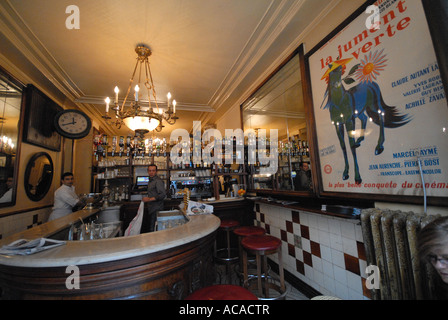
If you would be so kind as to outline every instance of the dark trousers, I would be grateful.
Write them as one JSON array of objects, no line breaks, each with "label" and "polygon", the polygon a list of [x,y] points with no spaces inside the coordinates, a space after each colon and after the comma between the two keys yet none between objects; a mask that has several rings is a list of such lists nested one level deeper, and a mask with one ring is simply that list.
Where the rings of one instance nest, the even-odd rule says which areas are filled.
[{"label": "dark trousers", "polygon": [[153,202],[145,203],[145,208],[142,221],[141,229],[140,233],[147,233],[155,231],[155,225],[157,218],[157,212],[163,210],[163,201],[159,202]]}]

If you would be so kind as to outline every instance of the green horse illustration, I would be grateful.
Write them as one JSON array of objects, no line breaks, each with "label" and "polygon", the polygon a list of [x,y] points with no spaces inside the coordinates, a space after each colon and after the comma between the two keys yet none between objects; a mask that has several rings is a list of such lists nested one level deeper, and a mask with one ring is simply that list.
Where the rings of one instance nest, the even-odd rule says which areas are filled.
[{"label": "green horse illustration", "polygon": [[[355,184],[361,184],[362,180],[359,169],[356,150],[365,138],[364,135],[368,120],[372,121],[380,127],[378,142],[375,148],[375,155],[381,154],[384,150],[385,135],[384,128],[395,128],[403,126],[412,120],[408,115],[399,114],[397,108],[393,106],[389,106],[384,102],[380,88],[378,84],[370,79],[367,81],[363,81],[347,90],[344,87],[343,82],[350,85],[356,81],[351,77],[359,68],[360,64],[355,65],[350,71],[348,77],[341,79],[346,66],[352,59],[345,59],[335,61],[328,65],[329,68],[321,80],[327,79],[328,83],[327,89],[325,93],[323,104],[328,97],[327,102],[323,108],[329,110],[331,121],[335,128],[344,157],[345,167],[342,178],[346,181],[349,177],[349,164],[348,160],[344,134],[344,127],[347,132],[350,148],[354,160]],[[356,140],[355,135],[355,119],[361,120],[361,126],[360,135]]]}]

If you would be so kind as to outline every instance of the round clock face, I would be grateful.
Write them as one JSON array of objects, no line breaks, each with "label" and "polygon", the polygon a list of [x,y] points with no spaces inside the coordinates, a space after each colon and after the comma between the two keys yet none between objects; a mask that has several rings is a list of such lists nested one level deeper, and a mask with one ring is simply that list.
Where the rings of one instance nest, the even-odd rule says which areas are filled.
[{"label": "round clock face", "polygon": [[64,110],[56,115],[55,120],[55,127],[59,134],[67,138],[76,139],[84,137],[90,132],[91,126],[91,121],[89,117],[81,111],[75,110]]}]

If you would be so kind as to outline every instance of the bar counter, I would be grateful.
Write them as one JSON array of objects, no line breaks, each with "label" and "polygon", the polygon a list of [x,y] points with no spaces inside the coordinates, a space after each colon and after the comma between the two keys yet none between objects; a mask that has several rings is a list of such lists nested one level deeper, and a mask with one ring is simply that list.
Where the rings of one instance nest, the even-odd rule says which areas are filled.
[{"label": "bar counter", "polygon": [[[212,265],[212,256],[215,233],[220,224],[220,219],[213,215],[188,216],[189,221],[183,225],[170,229],[133,236],[107,239],[76,241],[69,241],[64,245],[27,256],[0,256],[0,287],[2,291],[1,299],[181,299],[195,290],[212,283],[214,277]],[[98,210],[82,210],[70,215],[3,239],[0,244],[2,246],[20,238],[31,239],[46,237],[59,231],[81,217],[85,218],[98,212]],[[80,289],[67,289],[66,281],[70,274],[66,272],[69,265],[79,267]]]}]

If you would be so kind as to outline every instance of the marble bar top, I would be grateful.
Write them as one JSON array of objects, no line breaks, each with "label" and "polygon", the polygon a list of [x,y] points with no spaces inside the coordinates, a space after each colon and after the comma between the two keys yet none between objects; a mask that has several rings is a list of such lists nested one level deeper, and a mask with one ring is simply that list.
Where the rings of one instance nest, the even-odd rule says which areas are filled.
[{"label": "marble bar top", "polygon": [[[213,214],[205,215],[188,216],[189,221],[183,225],[170,229],[132,236],[93,240],[77,241],[68,241],[64,245],[27,256],[10,256],[0,255],[0,265],[23,267],[60,267],[72,265],[82,265],[106,262],[135,257],[153,253],[172,248],[200,239],[212,233],[220,227],[220,219]],[[30,240],[50,235],[67,227],[72,222],[79,219],[78,216],[87,217],[100,211],[94,208],[93,210],[82,210],[65,217],[48,222],[39,226],[3,239],[0,244],[2,246],[18,239],[26,239]]]},{"label": "marble bar top", "polygon": [[223,203],[237,201],[242,201],[246,199],[243,197],[220,197],[220,199],[218,200],[212,200],[204,199],[201,201],[200,202],[207,204],[219,203]]},{"label": "marble bar top", "polygon": [[0,241],[0,247],[8,244],[16,240],[20,239],[24,239],[31,240],[39,238],[47,238],[69,227],[71,223],[76,223],[88,218],[93,215],[98,213],[102,210],[98,209],[83,209],[75,212],[69,215],[47,222],[24,231],[16,233],[1,240]]}]

